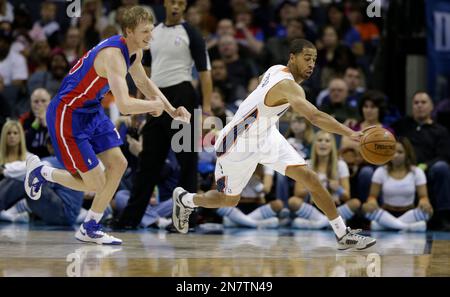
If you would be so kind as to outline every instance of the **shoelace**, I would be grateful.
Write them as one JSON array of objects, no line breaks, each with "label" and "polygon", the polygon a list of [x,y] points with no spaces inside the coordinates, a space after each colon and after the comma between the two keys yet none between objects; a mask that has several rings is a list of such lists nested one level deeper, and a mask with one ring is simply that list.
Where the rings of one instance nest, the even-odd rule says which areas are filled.
[{"label": "shoelace", "polygon": [[103,231],[102,225],[97,223],[94,223],[89,226],[89,229],[93,229],[93,233],[94,232],[99,235],[105,235],[105,233]]},{"label": "shoelace", "polygon": [[349,234],[359,239],[362,239],[366,237],[364,236],[363,236],[357,233],[363,232],[362,231],[362,229],[354,229],[356,230],[349,229]]},{"label": "shoelace", "polygon": [[188,224],[190,214],[191,214],[193,210],[192,208],[188,208],[186,207],[184,212],[183,215],[182,221],[183,227],[187,222]]}]

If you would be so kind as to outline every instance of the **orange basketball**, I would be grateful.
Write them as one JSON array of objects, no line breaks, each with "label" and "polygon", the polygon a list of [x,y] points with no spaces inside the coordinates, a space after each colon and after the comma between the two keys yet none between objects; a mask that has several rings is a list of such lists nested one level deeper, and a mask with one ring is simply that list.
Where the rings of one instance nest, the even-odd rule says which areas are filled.
[{"label": "orange basketball", "polygon": [[393,134],[387,130],[383,128],[379,127],[374,127],[366,131],[362,137],[360,143],[360,152],[363,158],[368,162],[375,165],[382,165],[386,163],[391,160],[394,156],[396,147],[396,140]]}]

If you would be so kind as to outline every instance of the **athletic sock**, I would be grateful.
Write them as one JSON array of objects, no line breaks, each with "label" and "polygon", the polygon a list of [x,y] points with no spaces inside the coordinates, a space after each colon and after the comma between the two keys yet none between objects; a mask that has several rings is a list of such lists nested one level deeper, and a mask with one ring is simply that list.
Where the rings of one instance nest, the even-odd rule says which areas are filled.
[{"label": "athletic sock", "polygon": [[93,211],[90,209],[87,214],[85,219],[84,222],[87,222],[93,219],[97,222],[95,223],[99,223],[103,216],[103,213],[97,213]]},{"label": "athletic sock", "polygon": [[338,216],[338,217],[330,221],[329,220],[331,227],[332,225],[333,230],[338,238],[340,239],[341,238],[346,234],[347,234],[347,228],[341,216]]},{"label": "athletic sock", "polygon": [[55,169],[55,168],[48,166],[44,165],[41,169],[41,174],[47,181],[51,182],[55,182],[52,176],[52,174]]},{"label": "athletic sock", "polygon": [[192,193],[187,193],[181,199],[183,204],[188,207],[193,208],[197,207],[194,202],[193,200],[194,194]]}]

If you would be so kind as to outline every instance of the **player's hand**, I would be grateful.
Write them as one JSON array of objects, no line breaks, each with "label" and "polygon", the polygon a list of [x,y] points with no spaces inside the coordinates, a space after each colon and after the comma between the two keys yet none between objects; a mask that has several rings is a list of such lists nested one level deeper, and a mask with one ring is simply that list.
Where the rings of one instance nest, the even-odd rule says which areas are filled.
[{"label": "player's hand", "polygon": [[360,142],[361,139],[364,134],[369,130],[378,126],[374,125],[366,128],[361,131],[356,131],[352,133],[349,137],[353,140],[357,142]]},{"label": "player's hand", "polygon": [[181,106],[176,109],[170,114],[174,120],[178,120],[186,123],[190,123],[191,114],[187,111],[187,109],[182,106]]},{"label": "player's hand", "polygon": [[352,140],[358,142],[360,142],[361,139],[363,135],[364,135],[362,131],[354,131],[356,132],[352,132],[349,137]]}]

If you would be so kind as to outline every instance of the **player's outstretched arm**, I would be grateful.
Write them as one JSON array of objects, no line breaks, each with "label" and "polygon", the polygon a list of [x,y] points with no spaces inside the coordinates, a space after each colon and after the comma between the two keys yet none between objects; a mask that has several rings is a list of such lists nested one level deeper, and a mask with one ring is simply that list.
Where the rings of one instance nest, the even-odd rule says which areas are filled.
[{"label": "player's outstretched arm", "polygon": [[136,60],[130,68],[129,71],[138,89],[150,100],[160,100],[164,105],[164,110],[173,118],[189,123],[191,115],[187,110],[183,107],[174,108],[168,100],[155,84],[148,78],[144,68],[141,62],[143,55],[141,51],[136,54]]},{"label": "player's outstretched arm", "polygon": [[155,116],[159,116],[162,112],[164,108],[164,104],[159,100],[154,100],[150,101],[137,99],[129,96],[129,90],[125,78],[127,73],[126,69],[126,65],[120,50],[115,48],[107,48],[99,54],[100,61],[104,67],[105,75],[107,79],[112,93],[115,98],[118,109],[123,114],[134,114],[149,113]]},{"label": "player's outstretched arm", "polygon": [[307,119],[314,125],[325,131],[349,137],[357,141],[363,133],[354,131],[339,122],[331,116],[319,110],[307,100],[303,88],[293,81],[289,80],[285,80],[278,83],[275,87],[280,96],[284,96],[280,98],[286,98],[291,105],[295,112],[303,116]]}]

